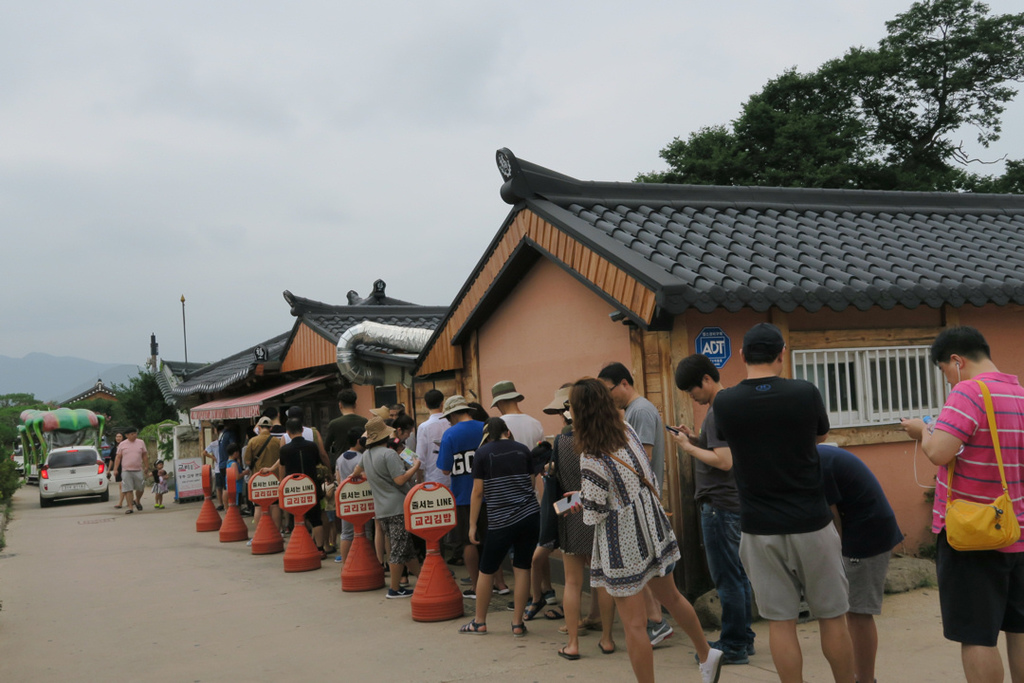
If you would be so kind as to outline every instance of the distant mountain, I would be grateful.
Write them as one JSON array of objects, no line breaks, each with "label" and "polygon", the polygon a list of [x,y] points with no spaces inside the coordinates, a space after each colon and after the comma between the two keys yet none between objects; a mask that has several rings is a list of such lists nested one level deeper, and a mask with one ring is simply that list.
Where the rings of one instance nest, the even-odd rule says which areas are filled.
[{"label": "distant mountain", "polygon": [[59,401],[76,395],[95,385],[101,378],[107,386],[126,383],[128,379],[139,373],[139,366],[127,364],[106,364],[73,357],[57,356],[41,353],[31,353],[22,358],[13,358],[0,355],[0,395],[14,393],[30,393],[42,401]]}]

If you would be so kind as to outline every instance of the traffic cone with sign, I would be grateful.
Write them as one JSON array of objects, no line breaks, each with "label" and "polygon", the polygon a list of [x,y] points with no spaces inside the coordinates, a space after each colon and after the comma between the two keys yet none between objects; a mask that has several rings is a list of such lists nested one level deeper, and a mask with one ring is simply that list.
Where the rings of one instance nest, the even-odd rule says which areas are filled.
[{"label": "traffic cone with sign", "polygon": [[228,468],[226,475],[227,486],[226,493],[228,508],[222,525],[219,532],[219,542],[233,542],[244,541],[248,539],[248,529],[240,513],[237,503],[237,467],[232,463]]},{"label": "traffic cone with sign", "polygon": [[278,553],[284,550],[283,539],[277,525],[273,522],[270,512],[271,506],[278,500],[279,481],[273,473],[259,474],[251,475],[249,483],[249,497],[252,502],[260,507],[260,518],[253,536],[251,547],[252,554],[257,555]]},{"label": "traffic cone with sign", "polygon": [[[280,507],[295,516],[294,528],[284,554],[284,572],[303,572],[321,568],[321,555],[305,526],[304,517],[309,510],[317,505],[316,483],[309,476],[302,474],[296,474],[286,477],[281,483],[279,489]],[[319,508],[314,512],[319,515]]]},{"label": "traffic cone with sign", "polygon": [[203,465],[202,470],[202,483],[205,499],[196,522],[196,532],[207,532],[219,530],[222,524],[222,520],[213,503],[212,468],[210,465]]},{"label": "traffic cone with sign", "polygon": [[456,524],[454,496],[448,488],[436,482],[428,482],[413,487],[407,495],[404,504],[406,530],[424,539],[427,544],[427,553],[410,602],[413,621],[429,622],[449,620],[462,617],[464,613],[463,596],[451,573],[440,554],[439,540]]},{"label": "traffic cone with sign", "polygon": [[352,524],[355,530],[352,543],[341,571],[342,591],[355,592],[381,589],[385,584],[384,570],[364,532],[365,526],[375,515],[374,504],[369,485],[364,477],[355,478],[349,477],[338,486],[335,494],[338,516]]}]

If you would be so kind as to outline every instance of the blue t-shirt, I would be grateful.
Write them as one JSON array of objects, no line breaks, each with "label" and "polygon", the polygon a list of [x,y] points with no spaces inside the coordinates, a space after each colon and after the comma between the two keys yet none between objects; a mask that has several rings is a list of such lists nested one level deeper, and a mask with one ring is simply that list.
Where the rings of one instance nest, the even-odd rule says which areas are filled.
[{"label": "blue t-shirt", "polygon": [[442,437],[437,458],[437,469],[451,472],[451,488],[455,498],[456,505],[470,505],[473,486],[473,459],[483,437],[483,422],[469,420],[457,423],[445,431]]}]

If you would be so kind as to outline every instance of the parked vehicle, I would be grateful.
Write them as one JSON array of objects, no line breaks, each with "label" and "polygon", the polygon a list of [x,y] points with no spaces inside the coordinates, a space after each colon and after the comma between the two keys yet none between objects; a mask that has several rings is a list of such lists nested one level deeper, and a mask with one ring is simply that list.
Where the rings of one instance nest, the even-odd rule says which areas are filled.
[{"label": "parked vehicle", "polygon": [[50,450],[45,463],[39,470],[39,485],[40,507],[50,507],[56,499],[90,496],[98,496],[99,501],[109,501],[108,481],[105,475],[106,467],[96,448],[88,446],[74,446]]},{"label": "parked vehicle", "polygon": [[25,478],[28,483],[38,483],[41,468],[46,461],[51,449],[79,446],[90,446],[96,451],[102,442],[105,417],[85,409],[59,408],[55,410],[39,410],[29,409],[22,412],[18,432],[25,463]]},{"label": "parked vehicle", "polygon": [[24,456],[20,449],[11,454],[11,458],[15,465],[15,471],[18,476],[24,478],[25,474],[25,469]]}]

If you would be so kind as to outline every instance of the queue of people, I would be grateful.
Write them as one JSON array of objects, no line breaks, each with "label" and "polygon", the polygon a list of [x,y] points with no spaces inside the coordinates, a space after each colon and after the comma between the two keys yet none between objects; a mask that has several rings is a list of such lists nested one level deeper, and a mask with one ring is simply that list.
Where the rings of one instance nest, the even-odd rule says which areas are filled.
[{"label": "queue of people", "polygon": [[[417,427],[401,406],[385,406],[359,416],[351,389],[338,394],[342,415],[330,424],[324,439],[289,410],[283,426],[276,415],[264,415],[239,456],[242,470],[311,474],[325,494],[351,475],[367,477],[378,516],[363,530],[374,538],[379,560],[390,574],[387,599],[408,598],[423,555],[423,545],[405,530],[402,503],[415,482],[438,482],[450,488],[456,503],[456,525],[442,545],[450,565],[464,565],[469,575],[463,597],[476,601],[473,617],[457,629],[463,635],[484,635],[496,629],[488,620],[491,597],[513,592],[507,633],[524,638],[533,619],[564,620],[565,644],[554,653],[570,662],[581,658],[580,637],[590,630],[602,631],[597,650],[607,655],[617,651],[611,628],[617,613],[624,630],[626,649],[637,681],[654,681],[654,647],[674,632],[665,611],[692,643],[702,682],[718,682],[724,665],[745,665],[756,652],[751,601],[768,624],[771,657],[781,682],[802,681],[803,659],[796,623],[803,602],[817,620],[821,649],[837,682],[875,681],[878,638],[874,617],[881,613],[884,582],[892,549],[903,540],[891,507],[870,469],[851,452],[822,444],[831,429],[821,393],[808,381],[781,378],[785,341],[778,328],[763,322],[744,335],[742,353],[747,379],[727,388],[709,358],[696,354],[683,359],[675,370],[675,386],[708,411],[701,426],[664,425],[655,407],[636,391],[631,373],[620,362],[559,388],[544,413],[563,416],[563,432],[546,441],[539,421],[518,409],[523,397],[509,380],[493,386],[491,410],[433,389],[423,397],[429,416]],[[954,388],[936,421],[904,420],[902,427],[940,469],[933,530],[939,535],[938,575],[945,636],[962,644],[964,673],[969,681],[1003,680],[997,638],[1004,631],[1013,680],[1024,677],[1024,541],[995,551],[958,551],[946,543],[943,517],[947,495],[992,501],[1001,489],[992,461],[992,443],[977,382],[991,386],[1011,500],[1024,500],[1021,472],[1024,392],[1015,377],[998,372],[982,335],[972,328],[950,328],[933,342],[932,357]],[[722,605],[722,627],[718,639],[708,642],[692,605],[677,589],[672,575],[681,551],[661,502],[665,438],[695,460],[695,494],[708,567]],[[355,530],[325,505],[323,515],[309,519],[322,559],[337,546],[339,563],[347,556]],[[561,550],[566,575],[561,608],[556,607],[547,563],[554,549]],[[223,429],[213,456],[230,463],[239,443]],[[583,618],[582,591],[589,568],[590,614]],[[287,530],[286,517],[274,508],[275,521]],[[961,460],[947,485],[945,468]],[[512,568],[513,589],[506,584],[504,568]]]}]

